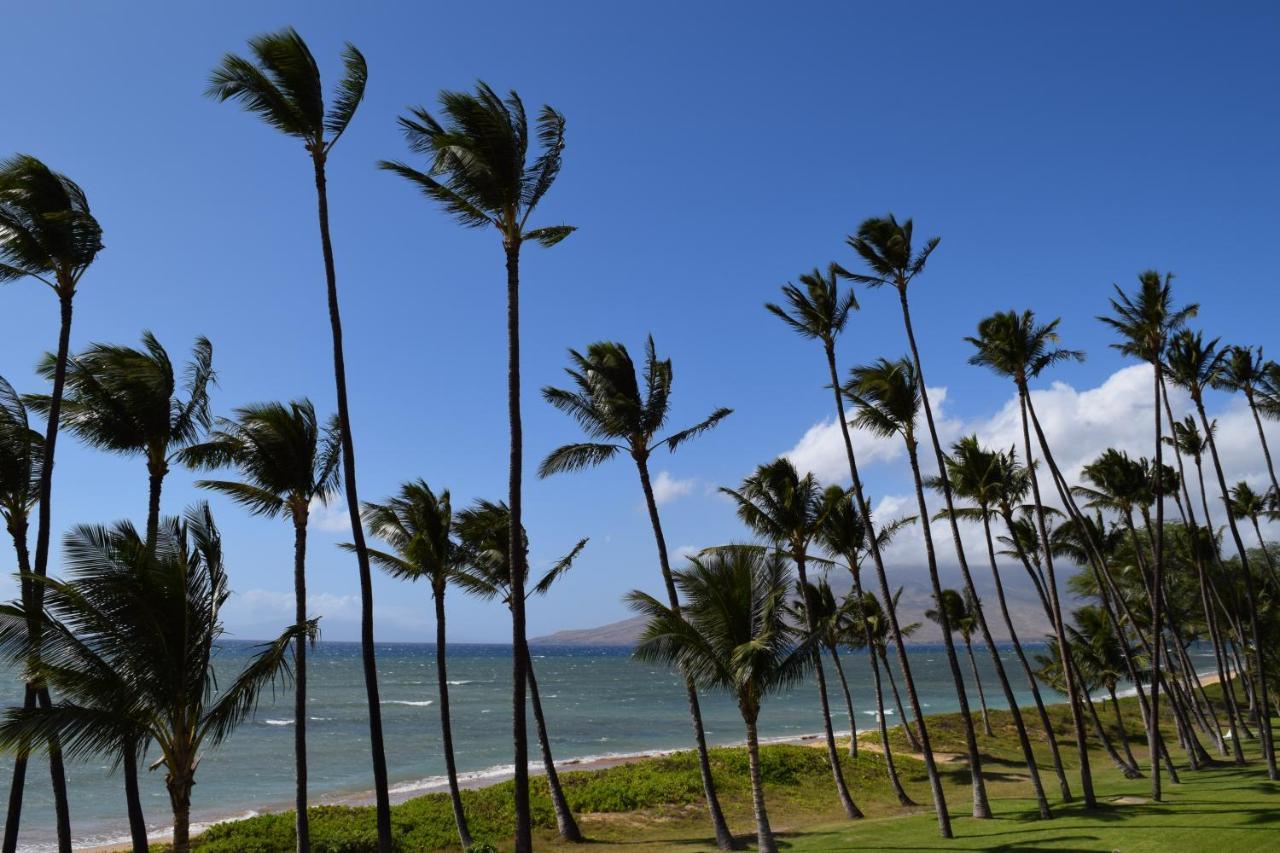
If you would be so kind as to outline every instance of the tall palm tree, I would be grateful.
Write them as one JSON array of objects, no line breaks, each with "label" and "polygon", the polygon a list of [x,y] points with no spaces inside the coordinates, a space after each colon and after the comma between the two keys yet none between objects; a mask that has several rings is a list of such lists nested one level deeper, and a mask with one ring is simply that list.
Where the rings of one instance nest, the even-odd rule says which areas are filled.
[{"label": "tall palm tree", "polygon": [[[807,566],[809,545],[817,535],[824,520],[822,495],[819,485],[811,473],[801,477],[792,462],[783,456],[760,467],[745,479],[738,490],[721,487],[720,491],[734,500],[739,518],[757,534],[788,554],[795,564],[801,586],[808,584]],[[819,655],[814,663],[828,758],[840,802],[848,818],[853,819],[863,817],[848,791],[834,739],[824,667]],[[806,637],[818,637],[817,613],[806,605],[804,609]]]},{"label": "tall palm tree", "polygon": [[212,74],[205,94],[220,101],[234,101],[284,135],[302,141],[312,165],[330,325],[336,401],[340,430],[343,484],[355,549],[361,593],[361,630],[362,662],[369,722],[379,853],[391,853],[392,829],[374,643],[372,576],[360,515],[354,442],[348,400],[344,349],[333,247],[330,231],[326,165],[332,150],[348,127],[364,95],[368,76],[366,60],[355,46],[347,42],[342,52],[343,71],[327,107],[318,66],[303,38],[292,28],[260,35],[249,40],[250,59],[228,53]]},{"label": "tall palm tree", "polygon": [[434,492],[423,479],[403,483],[397,494],[381,503],[366,503],[363,516],[371,534],[391,546],[392,552],[369,548],[371,561],[395,578],[412,581],[425,579],[431,587],[436,627],[436,667],[440,706],[442,741],[452,807],[461,845],[464,850],[471,848],[472,840],[461,799],[453,744],[447,667],[446,594],[449,584],[455,582],[467,564],[468,551],[456,538],[456,519],[449,490]]},{"label": "tall palm tree", "polygon": [[[465,550],[466,560],[455,575],[456,583],[466,591],[481,598],[500,600],[511,610],[516,599],[526,600],[532,595],[545,595],[568,570],[587,543],[587,539],[580,540],[569,553],[554,563],[532,588],[522,587],[520,594],[514,594],[510,582],[510,528],[512,521],[510,510],[504,503],[481,500],[458,514],[456,525],[457,534]],[[526,645],[524,664],[542,758],[559,833],[563,840],[574,844],[584,840],[562,788],[552,754],[548,732],[531,656]],[[527,566],[527,537],[521,530],[520,549],[524,551]]]},{"label": "tall palm tree", "polygon": [[[22,607],[33,612],[31,570],[28,534],[30,514],[37,503],[43,456],[43,436],[30,426],[27,409],[21,398],[8,382],[0,376],[0,516],[12,541],[18,566]],[[16,845],[16,834],[20,817],[28,754],[20,751],[15,757],[15,765],[6,820],[6,849],[12,843]],[[27,682],[24,686],[24,707],[35,707],[35,685]],[[14,836],[12,842],[7,838],[11,831]]]},{"label": "tall palm tree", "polygon": [[1215,387],[1228,391],[1243,393],[1253,417],[1267,467],[1273,493],[1280,496],[1280,482],[1277,477],[1262,421],[1263,416],[1273,419],[1280,417],[1280,406],[1276,405],[1280,400],[1276,393],[1280,388],[1275,381],[1280,375],[1273,363],[1264,360],[1261,348],[1235,346],[1227,349],[1227,354],[1222,363],[1220,372],[1215,381]]},{"label": "tall palm tree", "polygon": [[[566,225],[528,228],[528,220],[559,174],[565,142],[565,117],[549,106],[544,106],[536,119],[536,132],[543,151],[529,163],[529,128],[523,102],[514,90],[504,100],[482,81],[474,93],[442,91],[439,98],[444,124],[421,106],[398,120],[411,151],[427,158],[426,170],[418,170],[400,162],[381,161],[380,167],[404,177],[466,228],[495,228],[502,242],[506,267],[508,362],[507,401],[510,437],[508,502],[513,520],[511,531],[514,538],[521,529],[523,454],[520,394],[519,291],[520,254],[523,243],[533,241],[547,248],[556,245],[575,229]],[[513,727],[515,778],[516,851],[531,850],[525,707],[525,662],[527,651],[523,598],[515,597],[512,608],[513,664]],[[527,566],[516,538],[512,539],[511,587],[523,588]]]},{"label": "tall palm tree", "polygon": [[838,600],[826,578],[821,576],[816,582],[811,582],[804,586],[796,585],[796,599],[788,604],[788,610],[797,624],[804,622],[805,607],[813,609],[818,628],[817,643],[818,648],[827,652],[837,673],[849,720],[850,758],[857,759],[857,728],[851,693],[839,654],[839,647],[844,644],[849,612],[845,606],[848,602]]},{"label": "tall palm tree", "polygon": [[[912,246],[913,224],[910,218],[900,225],[891,213],[885,217],[866,219],[847,241],[868,267],[870,275],[855,275],[854,279],[874,288],[890,285],[898,292],[904,326],[923,412],[938,471],[937,477],[965,590],[975,605],[974,617],[990,653],[998,677],[1008,696],[1012,697],[999,653],[990,631],[967,563],[945,461],[945,454],[936,428],[921,359],[911,320],[908,295],[910,285],[924,269],[940,238],[931,238],[916,252]],[[1036,790],[1040,816],[1046,819],[1053,817],[1043,793],[1039,775],[1016,703],[1010,698],[1010,706],[1016,728],[1020,733],[1033,786]],[[985,800],[985,789],[974,785],[975,816],[989,817],[989,806]],[[970,760],[975,762],[978,758],[975,742],[970,744]],[[983,803],[978,801],[980,793],[984,798]]]},{"label": "tall palm tree", "polygon": [[1269,779],[1275,782],[1278,778],[1271,728],[1267,723],[1269,719],[1270,700],[1268,692],[1266,667],[1262,665],[1261,657],[1265,647],[1258,614],[1259,601],[1254,588],[1253,576],[1244,542],[1240,534],[1236,516],[1231,507],[1231,499],[1212,426],[1207,418],[1203,398],[1204,391],[1218,381],[1225,355],[1218,347],[1216,340],[1206,342],[1200,333],[1184,329],[1171,339],[1166,356],[1170,381],[1188,391],[1194,406],[1213,461],[1219,487],[1220,497],[1227,509],[1228,528],[1237,551],[1246,598],[1250,632],[1258,658],[1253,667],[1252,677],[1256,683],[1255,695],[1259,704],[1261,743]]},{"label": "tall palm tree", "polygon": [[[903,730],[913,748],[918,741],[912,731],[912,720],[908,716],[899,693],[888,656],[888,647],[895,643],[888,622],[887,614],[890,609],[897,612],[904,587],[899,587],[894,593],[887,607],[881,606],[879,599],[871,592],[864,593],[861,601],[855,604],[853,615],[869,639],[872,655],[879,660],[887,676],[893,696],[897,714],[902,721]],[[914,622],[900,625],[900,634],[904,640],[916,634],[922,623]],[[880,713],[883,718],[884,712],[881,708]],[[914,720],[918,724],[920,717]]]},{"label": "tall palm tree", "polygon": [[[930,519],[924,495],[924,483],[919,464],[916,430],[921,401],[913,363],[906,358],[893,361],[882,358],[872,364],[853,368],[844,391],[856,408],[853,424],[878,436],[889,438],[896,436],[903,440],[913,478],[920,519]],[[959,705],[973,784],[973,815],[977,818],[990,818],[990,809],[981,769],[981,762],[967,698],[947,614],[943,610],[941,621],[944,645]],[[942,591],[930,525],[924,522],[921,526],[934,601],[942,601]],[[1047,811],[1047,802],[1043,802],[1042,813]]]},{"label": "tall palm tree", "polygon": [[[1115,285],[1116,296],[1110,300],[1113,315],[1097,318],[1116,331],[1121,340],[1112,346],[1121,352],[1149,363],[1153,369],[1153,400],[1155,464],[1158,471],[1162,465],[1163,437],[1161,397],[1164,352],[1170,336],[1199,310],[1195,303],[1178,309],[1172,303],[1171,274],[1160,275],[1155,269],[1140,273],[1138,290],[1131,296]],[[1164,584],[1164,507],[1163,478],[1155,478],[1154,502],[1156,519],[1153,551],[1152,589],[1156,591],[1151,598],[1153,645],[1151,691],[1151,720],[1159,720],[1160,672],[1164,612],[1162,591]],[[1158,724],[1149,726],[1149,747],[1152,765],[1151,780],[1153,800],[1159,801],[1162,795],[1157,744]]]},{"label": "tall palm tree", "polygon": [[691,561],[688,568],[674,575],[685,601],[679,613],[639,590],[627,596],[632,607],[649,619],[633,654],[641,661],[669,664],[692,676],[701,688],[725,690],[735,698],[745,726],[758,846],[761,853],[775,853],[778,849],[769,822],[762,784],[757,723],[761,705],[769,695],[786,691],[805,677],[819,659],[814,635],[802,640],[796,637],[786,616],[785,599],[791,584],[786,560],[779,552],[747,547],[727,547]]},{"label": "tall palm tree", "polygon": [[[862,484],[845,412],[845,403],[837,368],[835,342],[846,326],[851,312],[858,306],[853,292],[841,293],[840,280],[850,275],[842,266],[832,263],[824,274],[819,268],[799,277],[799,285],[789,283],[782,288],[786,306],[768,302],[766,309],[779,318],[801,337],[818,341],[822,346],[826,363],[828,380],[850,471],[851,484],[867,545],[875,567],[882,597],[887,601],[891,600],[889,584],[869,501]],[[909,698],[920,728],[921,749],[929,781],[940,833],[944,837],[951,837],[950,817],[907,655],[901,640],[901,632],[896,612],[891,608],[887,614],[888,627],[893,635]]]},{"label": "tall palm tree", "polygon": [[[184,449],[178,458],[191,467],[206,469],[234,467],[244,478],[238,481],[200,480],[196,485],[228,496],[255,515],[290,520],[294,533],[295,626],[306,626],[306,586],[307,525],[312,501],[327,503],[337,490],[341,443],[336,418],[322,427],[311,401],[304,399],[286,405],[274,402],[237,408],[234,419],[221,419],[205,442]],[[307,638],[304,631],[295,639],[294,668],[295,813],[297,848],[301,853],[310,849],[307,784],[306,723],[306,660]]]},{"label": "tall palm tree", "polygon": [[0,725],[0,746],[37,742],[57,732],[69,754],[81,757],[118,749],[122,727],[140,726],[159,749],[173,816],[174,853],[188,852],[191,795],[202,750],[220,744],[255,709],[260,690],[289,673],[289,649],[298,634],[315,634],[316,622],[292,626],[265,647],[220,691],[214,678],[213,653],[223,631],[219,610],[229,595],[218,531],[206,506],[195,506],[183,520],[163,520],[154,549],[126,522],[111,527],[77,527],[66,538],[68,581],[40,580],[47,590],[47,609],[38,649],[32,649],[26,630],[27,614],[22,607],[0,607],[0,652],[58,662],[57,666],[34,665],[67,698],[51,708],[10,709]]},{"label": "tall palm tree", "polygon": [[[37,496],[38,526],[32,572],[34,577],[46,577],[50,547],[52,478],[65,372],[69,352],[74,298],[83,276],[102,248],[102,229],[91,212],[85,192],[74,182],[30,155],[17,155],[0,162],[0,284],[30,277],[51,289],[58,299],[60,322],[49,417],[46,422],[43,447],[44,458]],[[60,751],[52,747],[49,752],[59,853],[71,851],[70,821],[64,769]],[[15,764],[9,811],[4,836],[3,853],[12,853],[16,848],[25,764]],[[47,688],[35,689],[33,700],[46,708],[52,705]],[[33,591],[37,611],[45,591],[38,584]]]},{"label": "tall palm tree", "polygon": [[[571,367],[565,369],[574,387],[570,389],[543,387],[543,398],[575,419],[591,441],[560,446],[546,457],[539,468],[539,477],[596,466],[624,452],[629,454],[636,467],[650,519],[669,608],[679,613],[679,602],[658,507],[650,479],[649,460],[654,451],[664,447],[671,453],[686,441],[708,431],[732,412],[720,407],[699,423],[661,438],[657,437],[668,420],[674,373],[670,359],[658,359],[651,335],[646,342],[643,376],[637,376],[635,365],[623,343],[599,342],[589,345],[585,354],[570,350]],[[730,850],[734,844],[717,797],[711,770],[698,695],[692,679],[686,678],[686,693],[698,756],[699,768],[718,847]]]},{"label": "tall palm tree", "polygon": [[1265,497],[1253,491],[1247,482],[1241,481],[1230,489],[1230,511],[1238,519],[1248,519],[1253,526],[1260,550],[1271,574],[1273,581],[1280,590],[1280,580],[1274,558],[1262,534],[1260,527],[1260,517],[1269,512],[1268,503]]},{"label": "tall palm tree", "polygon": [[[1030,487],[1025,469],[1018,465],[1015,448],[1004,452],[988,450],[980,446],[976,434],[962,438],[952,446],[952,451],[945,461],[954,494],[973,503],[972,507],[960,507],[955,510],[959,518],[981,521],[998,604],[1016,656],[1021,664],[1034,700],[1051,754],[1063,799],[1070,802],[1071,795],[1056,738],[1035,677],[1020,641],[1010,614],[996,558],[991,523],[997,513],[1012,515],[1013,506],[1022,504]],[[1010,707],[1017,707],[1011,700]]]},{"label": "tall palm tree", "polygon": [[941,600],[932,608],[925,611],[925,617],[942,627],[944,623],[952,633],[959,633],[964,643],[979,696],[985,734],[989,737],[995,737],[990,724],[989,714],[979,673],[972,651],[972,635],[976,628],[976,622],[969,603],[961,593],[953,589],[943,589]]},{"label": "tall palm tree", "polygon": [[[115,453],[143,456],[148,472],[148,509],[146,519],[146,542],[154,544],[158,529],[163,482],[172,464],[184,449],[194,444],[211,424],[209,389],[215,381],[212,344],[204,337],[196,338],[191,362],[186,366],[180,397],[178,375],[168,353],[151,332],[143,331],[141,349],[121,345],[93,344],[70,359],[66,369],[66,397],[62,402],[60,417],[63,425],[89,446]],[[53,400],[40,395],[28,398],[34,409],[50,414]],[[48,354],[38,367],[41,374],[50,379],[57,369],[56,359]]]}]

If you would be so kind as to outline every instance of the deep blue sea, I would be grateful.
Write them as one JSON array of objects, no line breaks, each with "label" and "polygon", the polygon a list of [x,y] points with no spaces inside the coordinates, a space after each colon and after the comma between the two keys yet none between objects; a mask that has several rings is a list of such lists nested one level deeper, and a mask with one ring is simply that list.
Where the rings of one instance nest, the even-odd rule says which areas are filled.
[{"label": "deep blue sea", "polygon": [[[534,662],[557,761],[691,747],[687,708],[680,680],[670,670],[632,661],[629,649],[614,647],[534,647]],[[265,696],[257,713],[220,747],[207,752],[199,766],[193,798],[193,821],[205,822],[292,806],[292,694],[287,690]],[[309,658],[309,750],[312,803],[357,798],[371,789],[366,705],[358,643],[321,642]],[[378,644],[377,655],[389,775],[398,798],[442,788],[442,763],[433,644]],[[510,770],[510,646],[457,644],[448,648],[455,745],[460,770],[474,779],[501,778]],[[127,832],[121,778],[103,761],[68,766],[73,833],[79,847],[120,839]],[[766,701],[760,723],[762,736],[779,738],[821,731],[815,688],[811,683]],[[53,848],[53,814],[46,760],[34,755],[29,767],[20,848],[34,852]],[[941,646],[914,646],[909,652],[926,714],[955,710],[958,705]],[[724,695],[708,694],[702,701],[709,741],[730,745],[744,738],[736,708]],[[875,726],[874,699],[866,654],[848,653],[842,657],[852,688],[859,731]],[[142,772],[145,817],[159,833],[168,828],[169,812],[161,771]],[[224,673],[236,672],[254,647],[250,642],[229,642],[222,645],[216,665]],[[1003,706],[988,654],[977,655],[990,706]],[[1003,655],[1020,704],[1030,703],[1030,694],[1011,651]],[[828,661],[836,726],[847,729],[848,719]],[[0,756],[0,804],[7,802],[12,761]],[[22,693],[13,676],[0,676],[0,689],[15,702]],[[970,684],[970,701],[976,711],[978,699]],[[893,705],[886,686],[886,706]]]}]

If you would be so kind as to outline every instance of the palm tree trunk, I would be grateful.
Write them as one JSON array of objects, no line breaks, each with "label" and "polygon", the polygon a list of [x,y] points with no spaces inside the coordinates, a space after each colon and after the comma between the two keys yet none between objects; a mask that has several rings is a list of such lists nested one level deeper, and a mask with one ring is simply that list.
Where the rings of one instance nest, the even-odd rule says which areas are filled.
[{"label": "palm tree trunk", "polygon": [[1280,497],[1280,482],[1278,482],[1269,447],[1252,388],[1246,388],[1246,398],[1255,422],[1273,490],[1276,495]]},{"label": "palm tree trunk", "polygon": [[145,547],[148,553],[152,553],[156,548],[163,482],[166,471],[149,463],[148,468],[148,507],[145,531]]},{"label": "palm tree trunk", "polygon": [[1257,538],[1259,543],[1259,547],[1270,572],[1271,578],[1277,589],[1280,590],[1280,573],[1277,572],[1277,567],[1264,538],[1261,532],[1258,517],[1256,514],[1250,517]]},{"label": "palm tree trunk", "polygon": [[1244,581],[1251,631],[1258,660],[1253,667],[1256,684],[1255,694],[1257,698],[1262,751],[1267,765],[1268,777],[1271,781],[1279,780],[1272,738],[1270,715],[1270,703],[1265,668],[1261,659],[1262,652],[1265,648],[1258,618],[1258,607],[1252,575],[1246,551],[1233,513],[1230,508],[1230,497],[1213,433],[1207,418],[1202,400],[1197,396],[1193,399],[1208,443],[1219,483],[1221,497],[1227,509],[1228,526],[1237,549]]},{"label": "palm tree trunk", "polygon": [[[845,781],[835,741],[831,720],[826,679],[820,649],[814,653],[815,671],[818,690],[828,759],[839,798],[846,815],[849,819],[857,819],[863,816],[851,797]],[[806,555],[803,547],[793,548],[792,558],[796,565],[801,589],[807,589]],[[814,637],[818,632],[815,616],[807,600],[802,600],[808,636]]]},{"label": "palm tree trunk", "polygon": [[[308,638],[301,632],[295,641],[294,715],[296,853],[309,853],[311,846],[309,829],[307,752],[306,747],[307,691],[306,655]],[[295,600],[295,624],[303,631],[307,622],[306,603],[306,580],[305,573],[307,538],[307,508],[295,512],[294,521],[295,543],[294,572]]]},{"label": "palm tree trunk", "polygon": [[1138,765],[1129,744],[1128,730],[1125,724],[1114,685],[1109,683],[1107,687],[1112,705],[1120,740],[1126,755],[1129,765],[1136,769]]},{"label": "palm tree trunk", "polygon": [[147,829],[142,809],[138,780],[137,749],[136,744],[126,743],[123,748],[122,761],[127,815],[129,820],[131,840],[133,853],[147,853],[149,846]]},{"label": "palm tree trunk", "polygon": [[1151,603],[1153,652],[1151,656],[1152,675],[1151,688],[1151,705],[1152,719],[1157,722],[1148,731],[1152,799],[1158,803],[1162,798],[1162,791],[1157,740],[1159,736],[1158,719],[1161,678],[1161,651],[1163,640],[1163,585],[1164,557],[1163,553],[1164,531],[1162,409],[1160,405],[1162,365],[1157,357],[1153,362],[1153,403],[1155,456],[1154,497],[1156,521],[1153,548],[1153,570]]},{"label": "palm tree trunk", "polygon": [[[892,638],[895,644],[909,699],[919,727],[919,740],[929,782],[940,834],[944,838],[951,838],[953,834],[945,797],[906,651],[902,643],[901,629],[892,600],[888,578],[867,500],[859,474],[850,436],[832,342],[825,342],[824,347],[837,416],[849,466],[852,488],[867,531],[868,548],[872,556]],[[903,718],[904,731],[911,732],[904,713]]]},{"label": "palm tree trunk", "polygon": [[757,828],[758,850],[762,853],[777,853],[778,849],[771,830],[765,803],[759,753],[759,748],[756,721],[745,709],[743,715],[746,728],[750,778],[752,789],[753,809]]},{"label": "palm tree trunk", "polygon": [[[980,700],[980,705],[984,727],[984,733],[989,737],[995,737],[989,719],[989,713],[985,699],[985,695],[976,663],[972,650],[972,645],[970,639],[966,634],[963,639]],[[1016,703],[1011,703],[1011,708],[1017,708]]]},{"label": "palm tree trunk", "polygon": [[560,836],[566,842],[579,843],[584,840],[563,791],[554,762],[552,754],[532,660],[526,649],[526,674],[529,693],[533,708],[536,727],[543,763]]},{"label": "palm tree trunk", "polygon": [[[524,590],[526,570],[522,520],[522,429],[520,399],[519,284],[519,237],[506,240],[508,364],[508,408],[510,437],[508,502],[510,517],[510,590]],[[527,722],[525,705],[528,654],[525,619],[525,601],[523,595],[511,595],[513,662],[513,716],[515,847],[516,853],[532,853],[532,834],[529,795]]]},{"label": "palm tree trunk", "polygon": [[[890,783],[901,806],[914,806],[915,804],[906,793],[899,778],[894,761],[885,714],[883,691],[881,680],[878,649],[870,629],[864,619],[860,619],[863,625],[867,654],[871,668],[876,700],[877,722]],[[852,568],[854,594],[858,602],[863,602],[863,593],[858,572]],[[903,718],[904,729],[912,740],[914,736]],[[896,697],[896,686],[894,690]]]},{"label": "palm tree trunk", "polygon": [[447,674],[445,588],[442,584],[433,591],[436,627],[436,660],[443,749],[452,808],[461,846],[464,851],[469,849],[473,844],[462,803],[458,781],[452,734],[448,678]]},{"label": "palm tree trunk", "polygon": [[[733,849],[734,841],[721,807],[712,774],[708,749],[696,686],[690,677],[685,674],[685,689],[698,757],[699,770],[704,792],[716,839],[717,848],[723,850]],[[669,607],[676,614],[681,613],[678,594],[671,571],[668,551],[648,468],[646,450],[635,458],[657,548],[660,568],[667,594]]]},{"label": "palm tree trunk", "polygon": [[1026,657],[1012,621],[997,564],[990,524],[990,514],[984,511],[982,517],[985,541],[998,603],[1016,655],[1029,685],[1046,738],[1049,744],[1055,772],[1059,782],[1061,795],[1064,801],[1070,802],[1072,798],[1053,727],[1039,690],[1038,683]]},{"label": "palm tree trunk", "polygon": [[[29,753],[23,750],[15,755],[13,771],[8,803],[4,833],[3,848],[4,853],[14,853],[17,844],[23,799],[26,771]],[[28,682],[24,687],[23,709],[28,712],[35,707],[35,687]]]},{"label": "palm tree trunk", "polygon": [[361,597],[361,630],[362,664],[369,718],[371,756],[374,779],[376,820],[379,853],[391,853],[393,845],[388,783],[375,654],[372,579],[367,547],[361,519],[356,477],[355,451],[348,402],[341,322],[336,281],[336,273],[330,234],[324,152],[314,151],[313,156],[319,224],[326,277],[328,307],[331,327],[335,384],[340,433],[344,487],[358,568]]},{"label": "palm tree trunk", "polygon": [[831,644],[827,649],[830,654],[840,682],[846,706],[846,711],[849,719],[850,737],[849,755],[851,759],[857,759],[857,737],[856,722],[850,690],[847,682],[836,646]]},{"label": "palm tree trunk", "polygon": [[173,819],[172,853],[190,853],[190,791],[193,781],[179,779],[170,783],[169,788]]},{"label": "palm tree trunk", "polygon": [[909,426],[904,436],[915,489],[925,548],[927,565],[934,599],[937,603],[939,620],[943,636],[944,646],[956,693],[965,736],[973,793],[973,818],[986,819],[991,817],[990,807],[982,774],[980,757],[972,717],[952,635],[952,628],[943,605],[943,598],[934,547],[928,521],[931,517],[924,498],[923,483],[914,436]]},{"label": "palm tree trunk", "polygon": [[919,751],[921,747],[920,742],[911,726],[911,721],[903,705],[887,654],[881,647],[878,651],[888,677],[898,715],[902,721],[903,730],[912,749]]},{"label": "palm tree trunk", "polygon": [[[36,577],[46,577],[50,549],[52,476],[69,353],[69,343],[73,312],[74,282],[59,274],[58,285],[60,312],[60,328],[53,383],[47,416],[44,444],[44,455],[39,486],[37,539],[33,572]],[[71,832],[65,772],[62,754],[57,741],[51,741],[49,748],[50,771],[55,807],[56,830],[59,853],[71,853]],[[34,612],[43,612],[44,588],[36,584],[34,591]],[[36,694],[37,702],[44,708],[52,705],[47,688],[39,686]]]},{"label": "palm tree trunk", "polygon": [[1118,754],[1099,717],[1096,706],[1088,692],[1084,691],[1084,701],[1087,706],[1099,740],[1117,768],[1121,770],[1125,777],[1131,779],[1140,777],[1136,764],[1127,764]]},{"label": "palm tree trunk", "polygon": [[[1028,416],[1034,421],[1034,411],[1025,382],[1018,380],[1019,402],[1025,461],[1031,483],[1037,524],[1045,569],[1054,631],[1058,644],[1067,692],[1068,703],[1072,713],[1073,727],[1080,767],[1081,784],[1086,809],[1093,809],[1097,807],[1092,780],[1085,729],[1073,672],[1069,659],[1069,650],[1058,592],[1043,503],[1041,496],[1032,452]],[[1056,470],[1045,439],[1036,421],[1036,429],[1042,454],[1052,470]]]}]

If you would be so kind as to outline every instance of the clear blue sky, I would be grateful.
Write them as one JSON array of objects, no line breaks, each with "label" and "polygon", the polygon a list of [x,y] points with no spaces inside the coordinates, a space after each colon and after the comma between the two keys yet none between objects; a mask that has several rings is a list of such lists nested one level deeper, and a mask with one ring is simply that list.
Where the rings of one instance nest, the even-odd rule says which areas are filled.
[{"label": "clear blue sky", "polygon": [[[407,105],[432,104],[438,90],[486,82],[558,108],[569,118],[564,170],[537,220],[581,227],[554,251],[526,250],[523,294],[528,523],[535,562],[559,555],[582,535],[593,540],[563,590],[530,610],[534,633],[626,616],[618,597],[632,586],[655,587],[652,546],[633,471],[624,461],[598,472],[537,482],[531,470],[550,448],[577,435],[571,421],[540,402],[535,389],[559,379],[565,348],[608,337],[638,348],[649,331],[677,366],[676,426],[725,404],[738,410],[717,432],[654,464],[690,488],[663,507],[673,548],[743,536],[726,502],[708,493],[791,447],[829,412],[817,352],[760,309],[789,277],[834,259],[854,263],[842,240],[862,218],[892,210],[944,240],[913,295],[929,383],[947,388],[951,416],[978,420],[999,408],[1009,389],[966,363],[963,336],[991,309],[1028,306],[1063,320],[1069,344],[1089,350],[1091,360],[1058,376],[1081,390],[1099,385],[1123,365],[1098,322],[1110,286],[1150,266],[1176,271],[1181,298],[1201,301],[1206,328],[1240,342],[1270,343],[1275,329],[1280,175],[1280,10],[1273,4],[789,4],[724,3],[380,4],[89,4],[54,2],[16,6],[5,15],[3,154],[29,151],[82,183],[104,228],[106,248],[82,284],[72,344],[133,341],[148,327],[178,356],[199,333],[214,340],[219,413],[250,401],[306,396],[332,408],[329,342],[309,163],[301,148],[237,109],[201,97],[210,68],[255,33],[292,24],[306,37],[331,81],[343,40],[358,44],[371,66],[367,98],[331,160],[329,178],[362,495],[378,499],[412,476],[453,489],[457,502],[505,493],[503,276],[500,246],[493,233],[464,231],[374,162],[408,155],[394,121]],[[290,532],[216,500],[237,591],[260,591],[233,604],[227,619],[240,636],[263,636],[288,619]],[[59,446],[55,524],[142,516],[146,502],[143,463],[87,452],[71,438]],[[45,290],[27,281],[0,289],[0,371],[22,390],[38,390],[31,365],[56,341],[56,304]],[[354,638],[354,562],[333,547],[341,535],[315,531],[311,575],[329,639]],[[905,350],[891,293],[869,293],[842,344],[845,364]],[[377,581],[384,639],[429,638],[428,591]],[[458,640],[502,640],[502,613],[457,597],[451,634]],[[175,512],[195,496],[188,473],[174,472],[164,506]],[[874,492],[901,491],[900,471],[888,466],[868,471]]]}]

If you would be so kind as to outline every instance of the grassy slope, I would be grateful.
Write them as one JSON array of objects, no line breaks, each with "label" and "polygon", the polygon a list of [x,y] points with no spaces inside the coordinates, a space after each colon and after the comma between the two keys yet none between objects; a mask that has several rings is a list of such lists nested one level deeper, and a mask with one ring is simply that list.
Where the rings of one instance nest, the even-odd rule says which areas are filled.
[{"label": "grassy slope", "polygon": [[[938,836],[921,763],[905,755],[905,743],[896,744],[895,755],[908,792],[922,805],[902,809],[888,791],[882,757],[867,749],[845,768],[855,798],[868,817],[858,822],[843,821],[822,750],[806,746],[776,745],[764,748],[766,794],[773,824],[783,843],[796,850],[919,850],[936,849],[1128,851],[1229,850],[1280,850],[1280,786],[1269,784],[1259,761],[1241,769],[1224,764],[1196,774],[1184,771],[1182,786],[1166,785],[1166,803],[1116,802],[1119,798],[1147,798],[1149,779],[1125,780],[1099,749],[1091,752],[1097,794],[1104,807],[1089,815],[1075,804],[1060,804],[1045,741],[1036,740],[1042,779],[1058,818],[1049,822],[1038,821],[1006,712],[992,711],[995,738],[980,737],[986,780],[996,818],[987,822],[968,819],[971,791],[964,763],[949,761],[942,764],[956,838],[947,842]],[[631,850],[710,850],[696,765],[688,753],[603,770],[561,774],[586,836],[603,845],[624,845]],[[219,826],[204,835],[197,846],[206,853],[292,851],[292,816],[282,813]],[[447,797],[435,793],[394,808],[397,841],[403,851],[432,850],[456,844]],[[315,808],[312,829],[315,852],[372,850],[374,835],[370,808]],[[731,826],[749,842],[753,829],[743,750],[713,750],[716,777]],[[475,838],[504,844],[511,824],[510,783],[463,793]],[[540,779],[535,781],[535,815],[541,849],[582,849],[556,843],[553,816]],[[959,717],[944,715],[929,720],[938,753],[959,753],[963,748]],[[1066,708],[1051,709],[1073,792],[1079,793]],[[1144,756],[1134,700],[1124,700],[1131,746],[1141,761]],[[1256,742],[1249,742],[1247,751],[1257,757]],[[861,741],[877,742],[868,732]]]}]

